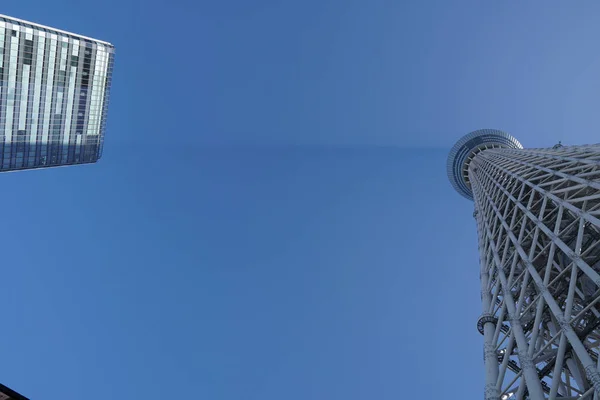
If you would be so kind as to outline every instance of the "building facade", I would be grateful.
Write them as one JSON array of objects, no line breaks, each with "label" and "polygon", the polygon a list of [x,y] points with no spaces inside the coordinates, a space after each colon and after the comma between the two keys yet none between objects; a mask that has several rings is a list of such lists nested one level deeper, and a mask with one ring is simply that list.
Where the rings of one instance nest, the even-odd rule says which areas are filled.
[{"label": "building facade", "polygon": [[488,400],[527,399],[535,400],[550,399],[600,399],[600,145],[572,146],[557,145],[551,148],[525,149],[514,137],[501,131],[488,129],[470,133],[459,140],[449,154],[447,168],[449,180],[458,193],[473,201],[479,240],[482,313],[476,327],[483,336],[485,383],[484,398]]},{"label": "building facade", "polygon": [[5,16],[0,15],[0,172],[97,162],[102,153],[115,47],[109,43]]}]

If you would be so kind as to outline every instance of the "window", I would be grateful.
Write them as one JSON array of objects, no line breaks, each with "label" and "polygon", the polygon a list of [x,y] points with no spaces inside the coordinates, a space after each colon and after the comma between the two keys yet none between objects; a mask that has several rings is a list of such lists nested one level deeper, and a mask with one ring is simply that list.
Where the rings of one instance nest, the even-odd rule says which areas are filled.
[{"label": "window", "polygon": [[23,61],[25,65],[32,65],[33,51],[33,41],[31,40],[25,40],[23,57],[24,61]]}]

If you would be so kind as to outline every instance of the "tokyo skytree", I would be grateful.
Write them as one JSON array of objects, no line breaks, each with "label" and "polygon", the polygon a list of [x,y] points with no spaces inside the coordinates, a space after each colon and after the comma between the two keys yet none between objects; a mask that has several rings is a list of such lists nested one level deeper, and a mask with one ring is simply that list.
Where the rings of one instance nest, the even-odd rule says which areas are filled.
[{"label": "tokyo skytree", "polygon": [[461,138],[450,151],[447,166],[448,179],[459,194],[475,202],[473,215],[477,224],[480,264],[482,314],[476,327],[483,336],[485,376],[484,396],[485,400],[531,399],[579,399],[600,400],[600,145],[564,146],[559,143],[551,148],[526,149],[512,136],[499,130],[486,129],[473,132]]}]

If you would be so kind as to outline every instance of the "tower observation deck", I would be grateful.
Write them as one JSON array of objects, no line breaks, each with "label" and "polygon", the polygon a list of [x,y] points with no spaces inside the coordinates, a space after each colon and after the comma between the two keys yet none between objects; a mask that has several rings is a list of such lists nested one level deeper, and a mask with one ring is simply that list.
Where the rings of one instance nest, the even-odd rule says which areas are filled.
[{"label": "tower observation deck", "polygon": [[485,376],[484,396],[485,400],[532,399],[579,399],[600,400],[600,145],[567,146],[557,145],[551,148],[526,149],[512,136],[499,130],[485,129],[467,134],[456,143],[448,155],[447,170],[450,183],[461,196],[474,201],[474,216],[477,223],[480,263],[482,313],[476,327],[483,336]]}]

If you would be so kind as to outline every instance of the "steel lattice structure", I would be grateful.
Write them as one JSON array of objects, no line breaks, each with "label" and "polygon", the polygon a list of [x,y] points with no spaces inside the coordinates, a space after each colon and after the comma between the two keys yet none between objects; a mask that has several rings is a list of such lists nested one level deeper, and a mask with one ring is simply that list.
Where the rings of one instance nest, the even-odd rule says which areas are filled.
[{"label": "steel lattice structure", "polygon": [[557,145],[552,148],[526,149],[512,136],[498,130],[481,130],[470,133],[457,142],[448,157],[448,173],[451,183],[461,195],[474,200],[479,242],[482,314],[476,326],[484,338],[485,400],[512,399],[600,399],[600,195],[600,145],[572,146]]}]

